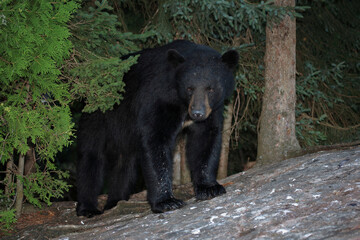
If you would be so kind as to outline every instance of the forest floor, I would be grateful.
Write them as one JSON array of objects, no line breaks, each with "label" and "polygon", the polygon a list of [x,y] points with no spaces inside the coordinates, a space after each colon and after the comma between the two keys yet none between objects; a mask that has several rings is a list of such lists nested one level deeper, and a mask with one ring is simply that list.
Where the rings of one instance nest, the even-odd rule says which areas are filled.
[{"label": "forest floor", "polygon": [[[196,239],[340,239],[360,240],[360,145],[343,150],[324,151],[289,159],[279,163],[259,167],[255,167],[244,172],[233,175],[221,181],[226,188],[227,194],[205,201],[196,201],[193,196],[191,184],[179,187],[175,190],[177,197],[187,200],[187,205],[181,209],[161,214],[152,214],[146,201],[145,192],[134,195],[128,202],[122,201],[113,209],[90,219],[76,216],[75,208],[76,202],[60,202],[40,210],[27,208],[17,223],[14,231],[0,237],[9,240],[18,239],[59,239],[64,240],[77,239]],[[100,196],[100,203],[104,204],[107,196]]]}]

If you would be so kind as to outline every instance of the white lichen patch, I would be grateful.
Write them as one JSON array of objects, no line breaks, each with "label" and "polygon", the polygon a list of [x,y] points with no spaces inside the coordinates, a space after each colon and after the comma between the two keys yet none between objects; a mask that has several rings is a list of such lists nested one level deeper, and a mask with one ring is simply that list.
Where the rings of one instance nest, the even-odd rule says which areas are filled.
[{"label": "white lichen patch", "polygon": [[279,229],[275,231],[277,232],[275,233],[285,234],[291,231],[287,229]]},{"label": "white lichen patch", "polygon": [[194,229],[190,232],[193,234],[200,234],[201,230],[200,228],[196,228],[198,229]]},{"label": "white lichen patch", "polygon": [[222,217],[229,217],[227,212],[220,214]]},{"label": "white lichen patch", "polygon": [[343,192],[346,193],[344,192],[349,192],[354,190],[354,187],[353,189],[352,187],[347,189]]},{"label": "white lichen patch", "polygon": [[316,199],[320,198],[321,195],[319,194],[315,194],[312,196]]},{"label": "white lichen patch", "polygon": [[245,207],[241,207],[234,210],[236,211],[234,212],[239,213],[243,212],[247,209]]},{"label": "white lichen patch", "polygon": [[253,220],[262,220],[266,219],[266,217],[262,215],[258,216]]},{"label": "white lichen patch", "polygon": [[292,212],[293,211],[287,210],[282,210],[283,214],[285,214],[285,215]]},{"label": "white lichen patch", "polygon": [[210,219],[210,223],[213,224],[214,224],[214,220],[220,217],[216,216],[212,216]]}]

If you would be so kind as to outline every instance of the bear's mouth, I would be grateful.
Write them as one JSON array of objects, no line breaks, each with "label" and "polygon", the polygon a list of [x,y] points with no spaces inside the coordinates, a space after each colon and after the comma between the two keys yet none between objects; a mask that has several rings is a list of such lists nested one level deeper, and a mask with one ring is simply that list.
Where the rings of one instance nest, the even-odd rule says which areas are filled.
[{"label": "bear's mouth", "polygon": [[206,120],[207,118],[210,114],[209,112],[207,115],[206,111],[198,111],[194,110],[189,112],[189,117],[190,117],[192,121],[196,122],[200,122]]}]

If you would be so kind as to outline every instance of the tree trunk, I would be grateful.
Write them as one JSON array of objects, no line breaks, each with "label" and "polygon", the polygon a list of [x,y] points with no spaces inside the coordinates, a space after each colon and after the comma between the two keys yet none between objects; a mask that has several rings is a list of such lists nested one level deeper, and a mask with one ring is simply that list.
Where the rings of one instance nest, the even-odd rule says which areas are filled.
[{"label": "tree trunk", "polygon": [[225,119],[224,120],[222,135],[222,145],[220,159],[218,172],[217,179],[222,179],[227,177],[228,159],[229,152],[229,148],[231,133],[232,120],[233,110],[233,104],[232,100],[228,106],[228,107]]},{"label": "tree trunk", "polygon": [[173,185],[180,185],[181,183],[181,148],[179,142],[180,142],[180,138],[184,136],[179,136],[177,141],[176,144],[175,150],[173,158],[173,181],[172,179]]},{"label": "tree trunk", "polygon": [[11,156],[11,159],[7,162],[6,171],[6,175],[5,179],[6,179],[5,191],[5,195],[11,194],[10,193],[11,189],[10,186],[12,185],[13,181],[13,164],[14,164],[13,160],[13,156]]},{"label": "tree trunk", "polygon": [[25,176],[26,176],[32,173],[36,172],[36,168],[35,167],[36,163],[36,159],[35,150],[33,146],[30,146],[30,148],[27,152],[25,158],[24,175]]},{"label": "tree trunk", "polygon": [[21,181],[21,177],[22,179],[24,175],[24,168],[25,156],[21,154],[19,158],[18,170],[17,179],[16,198],[15,207],[16,213],[16,217],[19,218],[21,214],[22,209],[23,197],[23,182]]},{"label": "tree trunk", "polygon": [[[260,129],[258,139],[258,148],[257,163],[261,165],[286,159],[289,153],[300,149],[295,133],[295,115],[296,93],[295,87],[296,81],[295,77],[296,69],[296,21],[287,16],[281,22],[277,23],[268,24],[266,28],[266,42],[265,65],[265,90],[260,121]],[[279,6],[295,6],[295,0],[275,0],[275,4]]]},{"label": "tree trunk", "polygon": [[185,184],[191,182],[191,179],[190,172],[187,166],[186,161],[186,136],[181,136],[181,138],[179,142],[180,153],[181,159],[180,165],[181,171],[181,184]]}]

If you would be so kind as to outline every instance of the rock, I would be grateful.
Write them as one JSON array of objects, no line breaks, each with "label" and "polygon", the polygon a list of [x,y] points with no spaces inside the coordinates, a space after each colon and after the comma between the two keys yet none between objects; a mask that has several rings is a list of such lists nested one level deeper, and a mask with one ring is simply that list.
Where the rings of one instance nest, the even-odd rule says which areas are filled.
[{"label": "rock", "polygon": [[102,239],[355,239],[360,239],[360,146],[348,150],[320,152],[286,160],[282,162],[252,169],[226,178],[221,182],[226,186],[227,194],[210,200],[197,202],[193,199],[189,200],[184,208],[162,214],[153,214],[148,211],[144,214],[132,214],[124,216],[112,216],[112,220],[99,219],[97,223],[85,228],[73,228],[83,232],[69,233],[56,238],[61,240]]}]

